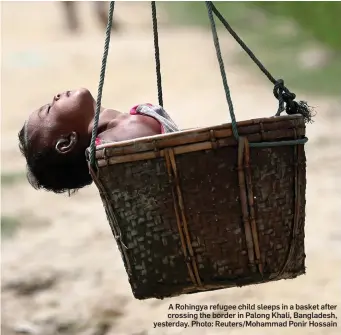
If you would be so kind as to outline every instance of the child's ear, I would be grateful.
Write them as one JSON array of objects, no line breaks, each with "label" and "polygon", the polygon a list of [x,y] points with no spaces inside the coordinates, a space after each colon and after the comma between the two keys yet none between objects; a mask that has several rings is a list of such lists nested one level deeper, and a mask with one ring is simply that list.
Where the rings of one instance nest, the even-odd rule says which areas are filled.
[{"label": "child's ear", "polygon": [[78,141],[78,137],[76,132],[72,132],[67,136],[63,137],[58,140],[56,145],[55,148],[57,152],[61,154],[65,154],[71,152],[74,148]]}]

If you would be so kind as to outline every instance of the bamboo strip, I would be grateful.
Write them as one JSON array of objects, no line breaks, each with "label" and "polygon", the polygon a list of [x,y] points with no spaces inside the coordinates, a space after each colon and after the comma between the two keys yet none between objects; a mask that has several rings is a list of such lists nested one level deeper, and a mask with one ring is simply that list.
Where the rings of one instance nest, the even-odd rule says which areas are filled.
[{"label": "bamboo strip", "polygon": [[[229,124],[227,125],[217,126],[209,128],[200,128],[189,131],[182,131],[166,134],[140,138],[126,141],[103,144],[97,147],[96,154],[96,158],[103,158],[103,154],[102,150],[107,147],[108,151],[108,155],[118,155],[127,154],[135,152],[142,152],[152,150],[154,149],[154,143],[158,142],[158,149],[192,143],[209,141],[211,138],[211,131],[214,131],[215,138],[218,139],[232,137],[233,139],[233,133]],[[250,135],[254,133],[261,133],[262,128],[266,135],[267,141],[269,140],[267,132],[279,130],[298,128],[303,130],[303,136],[305,132],[305,127],[304,122],[297,118],[292,120],[290,119],[274,121],[270,123],[265,122],[264,119],[258,120],[260,122],[252,122],[238,128],[239,134],[242,136]],[[259,137],[262,141],[262,136]]]},{"label": "bamboo strip", "polygon": [[185,213],[185,209],[179,180],[177,169],[174,153],[172,149],[169,149],[169,155],[175,179],[176,188],[178,196],[178,200],[181,213],[182,222],[187,244],[187,248],[188,248],[191,259],[192,265],[197,282],[198,286],[201,287],[202,283],[199,275],[198,268],[193,250],[189,232],[188,229],[188,225]]},{"label": "bamboo strip", "polygon": [[[141,152],[123,155],[121,156],[108,156],[108,150],[106,150],[106,156],[103,155],[103,159],[98,159],[98,166],[100,167],[110,165],[142,160],[146,160],[153,159],[164,156],[164,149],[162,149],[158,152],[156,152],[152,149],[154,151]],[[206,142],[194,143],[192,144],[179,146],[174,148],[174,154],[177,155],[186,153],[212,149],[212,144],[211,140]],[[273,132],[272,137],[268,139],[270,140],[274,139],[279,140],[287,138],[292,138],[294,131],[292,130],[287,130],[285,131],[277,131]],[[216,140],[218,148],[235,145],[236,142],[234,138],[228,138],[224,139]],[[253,134],[248,137],[249,142],[256,142],[260,140],[260,134]],[[298,132],[297,130],[297,135],[300,137],[304,136],[305,130],[300,128]]]},{"label": "bamboo strip", "polygon": [[298,145],[294,147],[295,163],[296,161],[295,172],[295,189],[294,216],[294,220],[292,229],[292,233],[289,250],[287,256],[286,260],[282,268],[275,277],[279,277],[285,272],[288,265],[291,261],[297,244],[297,232],[298,226],[300,222],[300,214],[299,212],[301,204],[300,184],[301,180],[300,164],[299,163],[301,158],[303,154],[303,145]]},{"label": "bamboo strip", "polygon": [[254,201],[252,185],[252,180],[250,164],[250,149],[248,141],[245,137],[244,139],[245,143],[244,153],[245,153],[244,157],[245,161],[244,163],[246,174],[246,182],[248,198],[248,202],[250,214],[251,229],[253,240],[255,251],[255,255],[259,271],[263,276],[263,266],[261,262],[261,258],[260,251],[258,234],[256,224],[255,216]]},{"label": "bamboo strip", "polygon": [[188,253],[181,222],[179,214],[178,206],[178,202],[174,191],[174,182],[173,184],[174,177],[172,171],[172,164],[171,166],[169,151],[166,151],[165,157],[165,161],[168,173],[170,184],[171,182],[172,188],[172,193],[174,209],[180,238],[181,244],[189,274],[190,277],[194,285],[198,285],[194,275],[193,271],[189,262],[187,262],[188,257]]},{"label": "bamboo strip", "polygon": [[238,155],[238,174],[240,194],[240,200],[242,212],[242,219],[244,226],[246,242],[249,261],[250,262],[251,270],[254,271],[254,248],[249,219],[249,215],[248,211],[247,200],[244,169],[243,162],[244,164],[244,159],[245,139],[242,137],[239,138]]}]

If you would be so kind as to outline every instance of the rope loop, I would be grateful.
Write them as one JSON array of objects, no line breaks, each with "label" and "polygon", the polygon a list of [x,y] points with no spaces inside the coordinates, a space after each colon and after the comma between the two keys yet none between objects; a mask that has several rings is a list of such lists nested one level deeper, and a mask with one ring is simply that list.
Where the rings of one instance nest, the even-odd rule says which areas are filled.
[{"label": "rope loop", "polygon": [[[315,114],[312,108],[304,101],[295,102],[296,95],[288,90],[285,86],[283,80],[281,79],[276,80],[271,74],[257,58],[247,45],[242,40],[232,28],[212,2],[213,1],[206,1],[206,4],[214,38],[217,40],[214,21],[212,13],[216,16],[226,29],[237,42],[263,73],[274,85],[274,89],[273,91],[274,95],[279,102],[278,110],[275,116],[279,116],[284,110],[288,114],[300,114],[303,116],[305,123],[312,122],[312,118]],[[230,111],[235,137],[238,138],[236,124],[234,116],[233,109],[230,108]],[[215,41],[215,43],[219,64],[223,61],[218,58],[222,57],[217,53],[220,53],[219,46]],[[224,68],[221,67],[221,72],[222,76],[226,77]],[[227,90],[224,83],[225,94]]]},{"label": "rope loop", "polygon": [[273,92],[275,97],[278,99],[279,99],[281,95],[286,103],[287,102],[294,100],[296,97],[296,95],[294,93],[290,92],[284,84],[284,80],[282,79],[278,79],[275,84]]},{"label": "rope loop", "polygon": [[[312,118],[315,114],[312,111],[311,107],[304,101],[295,102],[296,95],[286,88],[282,79],[276,80],[257,58],[236,33],[224,18],[211,1],[205,1],[212,32],[214,45],[216,50],[216,54],[221,74],[223,85],[232,123],[232,129],[234,137],[238,142],[239,138],[237,123],[235,116],[230,90],[227,81],[225,69],[220,47],[216,26],[213,14],[215,15],[232,36],[267,77],[274,85],[273,93],[279,102],[279,107],[276,116],[278,116],[285,110],[287,114],[301,114],[306,122],[312,122]],[[110,44],[111,30],[113,22],[113,14],[115,5],[115,1],[110,1],[109,5],[108,20],[105,36],[104,50],[102,60],[95,114],[89,153],[86,153],[86,157],[89,162],[90,167],[95,167],[95,161],[96,139],[98,128],[100,109],[106,69],[108,53]],[[156,68],[158,95],[159,105],[163,107],[163,101],[162,86],[160,64],[157,21],[156,5],[155,1],[151,1],[153,31],[154,37],[154,41]],[[249,143],[250,147],[258,147],[284,145],[290,145],[303,144],[307,142],[307,138],[290,141]]]},{"label": "rope loop", "polygon": [[312,107],[308,106],[305,101],[298,101],[300,102],[295,101],[297,95],[293,93],[284,85],[284,79],[277,79],[274,86],[273,93],[276,98],[279,102],[278,112],[277,110],[276,116],[278,116],[284,111],[289,115],[298,114],[302,115],[306,123],[313,122],[311,118],[315,115]]},{"label": "rope loop", "polygon": [[284,80],[282,79],[278,79],[275,84],[274,86],[273,93],[276,99],[278,99],[279,103],[279,107],[276,116],[280,115],[285,109],[284,103],[289,107],[290,105],[291,109],[295,106],[293,101],[296,97],[296,95],[288,90],[285,86],[284,84]]}]

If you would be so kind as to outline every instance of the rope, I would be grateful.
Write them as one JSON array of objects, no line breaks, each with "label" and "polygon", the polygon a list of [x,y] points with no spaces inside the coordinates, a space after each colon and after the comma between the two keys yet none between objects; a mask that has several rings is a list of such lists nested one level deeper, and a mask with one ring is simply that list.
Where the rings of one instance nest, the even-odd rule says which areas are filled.
[{"label": "rope", "polygon": [[217,9],[211,1],[208,1],[211,3],[211,7],[213,12],[228,31],[237,42],[249,56],[256,64],[259,68],[267,77],[271,82],[275,85],[277,81],[263,65],[256,57],[254,54],[247,46],[232,28],[229,24]]},{"label": "rope", "polygon": [[[313,114],[306,102],[302,101],[298,102],[294,101],[296,95],[288,90],[285,86],[283,79],[276,80],[264,66],[236,33],[217,9],[211,1],[206,1],[206,5],[208,10],[208,14],[213,32],[213,24],[215,31],[215,26],[212,13],[212,11],[232,36],[259,68],[274,85],[274,89],[273,91],[274,95],[279,102],[278,112],[277,110],[276,116],[279,116],[284,110],[288,115],[293,114],[301,114],[306,122],[312,122],[312,118]],[[215,42],[218,60],[220,64],[217,47]],[[232,116],[232,124],[234,123]],[[231,115],[231,108],[230,113]],[[220,48],[219,51],[220,54]]]},{"label": "rope", "polygon": [[[288,90],[284,85],[283,79],[276,80],[266,69],[246,45],[233,30],[227,22],[216,8],[211,1],[206,1],[206,5],[211,26],[212,33],[223,84],[232,122],[232,128],[234,136],[238,141],[239,137],[234,110],[223,61],[222,57],[215,22],[213,12],[221,22],[244,50],[274,85],[273,93],[279,102],[279,107],[276,116],[280,115],[285,109],[288,114],[301,114],[305,119],[305,121],[310,122],[312,115],[306,102],[301,101],[298,103],[295,101],[296,95]],[[102,94],[104,83],[107,58],[109,49],[115,1],[111,1],[109,6],[108,19],[104,49],[102,60],[96,105],[93,130],[90,145],[90,163],[93,167],[95,163],[95,144],[98,128],[99,117],[101,105]],[[157,81],[158,99],[160,106],[163,106],[162,86],[158,37],[158,33],[156,7],[155,1],[151,1],[153,30]],[[252,147],[304,144],[308,141],[307,137],[302,139],[276,142],[248,143]]]},{"label": "rope", "polygon": [[228,84],[227,81],[226,74],[220,48],[219,39],[218,37],[214,19],[212,12],[212,7],[213,5],[211,1],[206,1],[206,4],[212,32],[214,44],[215,45],[216,53],[220,69],[222,79],[226,98],[229,107],[230,115],[232,122],[232,127],[233,133],[237,141],[239,137],[237,127],[237,123],[235,117],[233,105]]},{"label": "rope", "polygon": [[106,66],[107,62],[107,58],[109,49],[111,33],[113,16],[115,1],[111,1],[109,7],[108,17],[108,21],[106,31],[106,35],[104,47],[104,53],[103,53],[101,69],[100,74],[100,79],[98,89],[97,99],[96,104],[96,108],[94,120],[94,124],[92,134],[90,145],[90,163],[93,167],[95,163],[95,142],[97,134],[99,117],[101,106],[102,93],[104,84]]},{"label": "rope", "polygon": [[[239,137],[237,126],[236,117],[235,119],[234,109],[228,84],[227,81],[225,69],[221,54],[220,46],[213,15],[213,5],[211,1],[206,1],[207,8],[213,36],[214,43],[221,74],[222,79],[227,102],[229,107],[230,115],[232,122],[232,130],[235,137],[238,141]],[[308,141],[307,137],[302,139],[282,141],[278,142],[262,142],[258,143],[254,142],[249,142],[249,147],[272,147],[276,146],[289,145],[304,144]],[[275,83],[274,93],[279,102],[279,108],[282,112],[284,109],[284,101],[282,93],[281,88],[284,84],[283,80],[275,81],[274,79]],[[289,95],[291,94],[290,98],[295,98],[295,95],[285,88],[285,94]],[[271,78],[271,75],[258,60],[257,60],[264,69],[266,73],[268,73]],[[233,32],[238,38],[238,36]]]},{"label": "rope", "polygon": [[152,17],[153,30],[154,42],[155,55],[156,69],[157,83],[158,97],[158,101],[160,106],[163,107],[163,102],[162,83],[160,65],[159,45],[158,40],[158,30],[157,21],[156,6],[155,1],[151,1]]}]

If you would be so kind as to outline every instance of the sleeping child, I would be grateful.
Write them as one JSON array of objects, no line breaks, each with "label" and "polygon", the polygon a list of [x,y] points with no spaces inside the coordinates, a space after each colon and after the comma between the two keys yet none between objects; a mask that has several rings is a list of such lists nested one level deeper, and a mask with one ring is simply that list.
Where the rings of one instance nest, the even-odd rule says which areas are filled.
[{"label": "sleeping child", "polygon": [[[43,189],[57,193],[70,192],[91,184],[92,179],[89,173],[85,152],[90,144],[94,121],[96,103],[89,90],[83,88],[76,90],[63,92],[54,96],[51,102],[41,107],[30,115],[18,135],[19,139],[19,147],[27,162],[27,174],[30,184],[37,189]],[[132,108],[129,113],[122,113],[112,109],[101,107],[96,141],[96,145],[107,142],[115,142],[178,131],[178,128],[162,107],[149,104],[141,104]]]}]

